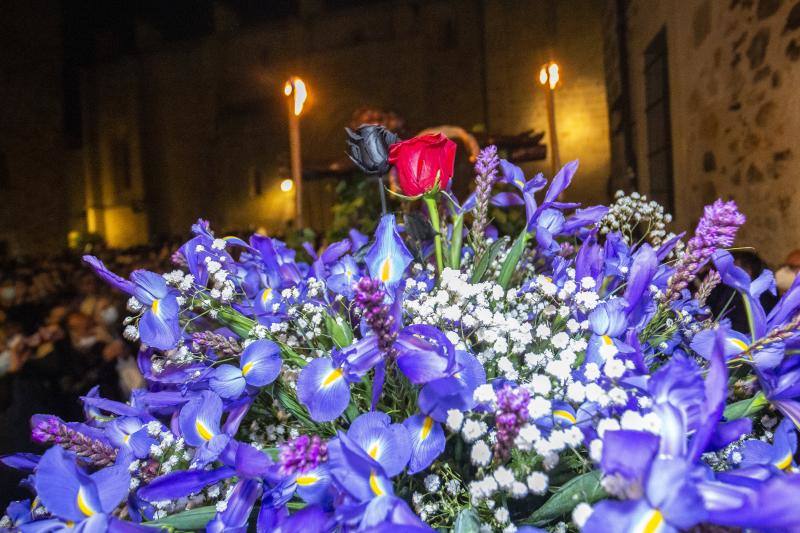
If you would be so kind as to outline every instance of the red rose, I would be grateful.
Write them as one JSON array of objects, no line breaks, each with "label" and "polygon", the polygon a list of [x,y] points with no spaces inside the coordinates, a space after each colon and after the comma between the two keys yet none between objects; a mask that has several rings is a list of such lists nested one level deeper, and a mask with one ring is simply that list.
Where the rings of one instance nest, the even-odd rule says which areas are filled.
[{"label": "red rose", "polygon": [[399,185],[403,194],[407,196],[414,197],[430,192],[438,182],[439,190],[445,190],[453,175],[456,147],[456,143],[440,133],[423,135],[391,145],[388,160],[397,168]]}]

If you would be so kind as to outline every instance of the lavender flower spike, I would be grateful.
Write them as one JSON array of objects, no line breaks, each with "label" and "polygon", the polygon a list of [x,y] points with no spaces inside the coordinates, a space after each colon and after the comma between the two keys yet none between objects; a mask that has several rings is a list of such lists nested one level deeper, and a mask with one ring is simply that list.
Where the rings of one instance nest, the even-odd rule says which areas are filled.
[{"label": "lavender flower spike", "polygon": [[485,238],[484,234],[488,221],[488,210],[491,190],[498,177],[497,172],[500,162],[497,152],[497,146],[489,145],[480,151],[475,164],[476,178],[476,204],[474,214],[474,219],[471,232],[475,254],[479,254],[485,246]]},{"label": "lavender flower spike", "polygon": [[114,463],[117,455],[117,450],[102,441],[92,438],[68,426],[57,417],[46,415],[36,415],[31,419],[32,427],[31,437],[33,441],[39,443],[53,443],[75,453],[96,467],[104,467]]},{"label": "lavender flower spike", "polygon": [[745,223],[745,217],[738,209],[734,201],[725,202],[718,200],[712,204],[705,207],[703,216],[699,222],[694,235],[689,241],[686,251],[677,263],[674,274],[670,279],[666,293],[666,302],[677,300],[682,290],[686,288],[697,272],[711,257],[717,249],[728,247],[732,245],[739,227]]},{"label": "lavender flower spike", "polygon": [[397,332],[394,326],[395,319],[390,312],[389,306],[384,302],[386,294],[380,281],[363,276],[354,286],[355,292],[354,305],[362,310],[364,320],[377,336],[378,342],[378,349],[386,356],[391,358],[395,355],[394,342],[397,337]]}]

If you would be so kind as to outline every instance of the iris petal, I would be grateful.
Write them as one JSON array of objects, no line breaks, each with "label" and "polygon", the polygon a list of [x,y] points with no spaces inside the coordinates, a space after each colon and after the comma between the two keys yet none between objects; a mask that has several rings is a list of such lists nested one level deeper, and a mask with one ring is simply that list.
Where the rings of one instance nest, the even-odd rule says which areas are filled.
[{"label": "iris petal", "polygon": [[446,442],[444,432],[441,425],[426,415],[420,414],[408,418],[403,423],[407,430],[411,439],[412,452],[408,467],[409,473],[414,474],[425,469],[444,451]]},{"label": "iris petal", "polygon": [[209,441],[220,432],[219,425],[223,408],[221,398],[212,391],[204,391],[201,395],[188,402],[181,410],[179,416],[179,425],[186,442],[192,446],[199,446]]},{"label": "iris petal", "polygon": [[232,365],[224,364],[215,369],[209,383],[212,390],[224,398],[238,398],[244,391],[246,384],[245,378],[241,369]]},{"label": "iris petal", "polygon": [[249,344],[242,353],[241,360],[242,374],[247,384],[258,387],[262,387],[271,383],[278,377],[281,367],[280,347],[275,343],[269,340],[263,339]]},{"label": "iris petal", "polygon": [[333,366],[332,358],[321,358],[312,361],[301,371],[297,384],[297,393],[299,401],[304,404],[315,421],[323,422],[334,420],[345,410],[350,400],[349,384],[340,369]]}]

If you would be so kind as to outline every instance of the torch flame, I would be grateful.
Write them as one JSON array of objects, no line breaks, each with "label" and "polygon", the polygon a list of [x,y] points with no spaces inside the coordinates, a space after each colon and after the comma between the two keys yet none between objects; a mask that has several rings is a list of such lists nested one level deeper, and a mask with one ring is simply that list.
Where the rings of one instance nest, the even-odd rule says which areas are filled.
[{"label": "torch flame", "polygon": [[306,86],[303,80],[297,77],[291,77],[286,83],[284,87],[284,95],[289,96],[294,95],[293,111],[296,116],[300,115],[303,109],[303,107],[308,95]]},{"label": "torch flame", "polygon": [[560,79],[559,72],[559,68],[557,64],[553,62],[551,62],[544,65],[539,72],[539,80],[542,85],[549,85],[551,90],[555,88]]},{"label": "torch flame", "polygon": [[554,89],[557,84],[559,80],[559,66],[555,63],[551,63],[548,68],[548,72],[549,76],[548,76],[551,89]]}]

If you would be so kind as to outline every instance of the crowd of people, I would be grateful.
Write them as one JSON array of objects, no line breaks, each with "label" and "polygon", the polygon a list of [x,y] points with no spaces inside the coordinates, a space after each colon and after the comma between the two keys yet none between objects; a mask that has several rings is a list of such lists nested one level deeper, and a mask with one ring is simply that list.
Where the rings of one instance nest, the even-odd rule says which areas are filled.
[{"label": "crowd of people", "polygon": [[[125,401],[131,390],[144,385],[135,357],[137,346],[123,339],[121,321],[125,311],[126,297],[100,282],[82,262],[79,254],[66,253],[34,261],[10,260],[0,263],[0,429],[4,437],[0,440],[0,454],[22,451],[41,452],[30,442],[28,427],[31,416],[38,413],[53,413],[68,421],[83,419],[78,398],[97,384],[103,397]],[[99,256],[116,272],[125,275],[135,267],[164,272],[169,268],[171,245],[115,250],[92,249],[92,253]],[[0,471],[0,500],[6,501],[24,495],[18,486],[19,477],[8,469]]]}]

